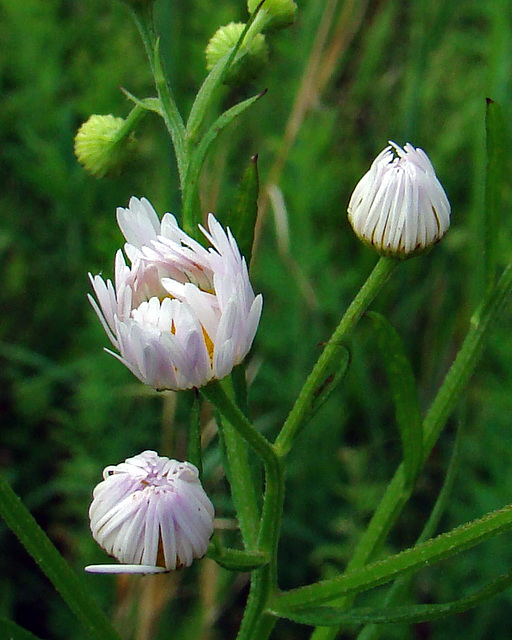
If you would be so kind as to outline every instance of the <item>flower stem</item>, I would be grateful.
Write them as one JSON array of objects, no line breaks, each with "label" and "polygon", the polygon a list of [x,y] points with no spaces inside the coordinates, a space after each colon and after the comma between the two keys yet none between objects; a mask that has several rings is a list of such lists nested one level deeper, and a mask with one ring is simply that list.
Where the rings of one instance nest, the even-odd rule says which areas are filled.
[{"label": "flower stem", "polygon": [[18,538],[61,595],[71,609],[93,638],[100,638],[104,640],[120,640],[120,637],[113,627],[110,620],[90,595],[88,590],[80,579],[72,570],[3,477],[0,474],[0,512],[8,526]]},{"label": "flower stem", "polygon": [[[466,337],[435,398],[424,420],[424,464],[427,460],[431,451],[475,368],[488,336],[496,321],[502,313],[512,290],[512,263],[510,263],[493,289],[471,319],[471,325]],[[352,558],[347,567],[347,571],[363,567],[378,549],[397,519],[412,492],[413,487],[406,488],[402,463],[398,468],[357,547]],[[312,636],[312,640],[334,640],[339,630],[338,628],[317,627]],[[350,604],[352,596],[335,602],[337,606]]]},{"label": "flower stem", "polygon": [[235,506],[240,529],[246,550],[253,551],[257,549],[257,542],[259,522],[260,517],[252,470],[249,460],[247,444],[230,422],[220,415],[218,422],[224,445],[226,460],[226,471],[231,489],[232,497]]},{"label": "flower stem", "polygon": [[[263,640],[270,632],[273,625],[265,623],[263,631],[257,631],[262,623],[262,615],[270,598],[277,590],[277,550],[284,496],[284,472],[282,462],[275,453],[274,448],[251,424],[225,391],[219,382],[215,381],[201,389],[204,396],[208,399],[262,460],[265,470],[265,490],[262,514],[257,543],[257,551],[270,553],[270,562],[262,567],[253,571],[251,577],[251,588],[245,613],[237,640]],[[245,478],[234,475],[233,481],[242,484]],[[244,473],[250,473],[249,468]],[[229,446],[228,440],[225,446]]]},{"label": "flower stem", "polygon": [[118,132],[115,140],[116,144],[121,143],[130,135],[142,118],[146,115],[147,111],[142,105],[136,104],[131,111],[125,120],[123,125]]},{"label": "flower stem", "polygon": [[154,32],[152,11],[150,7],[141,7],[137,9],[130,8],[133,17],[142,39],[151,68],[162,109],[163,118],[172,140],[175,152],[181,188],[183,190],[187,171],[188,157],[185,135],[185,127],[177,106],[173,98],[168,80],[164,72],[157,39]]},{"label": "flower stem", "polygon": [[264,436],[257,431],[225,391],[219,381],[215,380],[200,389],[201,392],[232,425],[261,459],[266,467],[273,468],[278,464],[276,455],[272,446]]},{"label": "flower stem", "polygon": [[366,310],[399,262],[395,259],[387,257],[381,257],[365,283],[356,296],[341,320],[312,370],[297,399],[275,442],[275,447],[279,457],[287,454],[291,448],[295,439],[304,423],[305,418],[309,413],[319,389],[321,389],[328,375],[329,368],[339,353],[339,348],[347,338],[362,315]]}]

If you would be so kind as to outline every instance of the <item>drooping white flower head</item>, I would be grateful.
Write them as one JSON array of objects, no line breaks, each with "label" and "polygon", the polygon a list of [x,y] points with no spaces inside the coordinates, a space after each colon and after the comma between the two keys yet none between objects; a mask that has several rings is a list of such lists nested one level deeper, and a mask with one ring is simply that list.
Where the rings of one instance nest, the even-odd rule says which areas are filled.
[{"label": "drooping white flower head", "polygon": [[148,450],[119,464],[106,467],[103,473],[104,480],[95,487],[89,513],[92,536],[106,552],[119,560],[122,564],[86,566],[86,571],[97,573],[156,573],[188,566],[192,563],[193,559],[202,557],[206,552],[213,529],[214,509],[199,480],[197,468],[190,463],[173,460]]},{"label": "drooping white flower head", "polygon": [[99,276],[90,277],[97,299],[89,298],[118,354],[110,352],[124,364],[143,382],[159,390],[177,390],[203,386],[213,379],[222,379],[246,356],[252,344],[261,315],[262,297],[253,293],[246,264],[229,229],[225,231],[211,213],[208,219],[208,231],[200,227],[212,247],[206,249],[180,229],[174,216],[166,212],[161,222],[147,199],[131,198],[128,209],[117,208],[118,223],[126,239],[125,252],[132,264],[128,266],[121,251],[116,254],[114,283]]},{"label": "drooping white flower head", "polygon": [[423,251],[437,242],[444,236],[450,225],[450,205],[444,190],[426,153],[421,149],[406,143],[403,149],[392,141],[389,146],[377,156],[370,168],[357,185],[351,197],[348,207],[348,218],[357,236],[366,243],[371,245],[381,254],[400,258],[404,258]]}]

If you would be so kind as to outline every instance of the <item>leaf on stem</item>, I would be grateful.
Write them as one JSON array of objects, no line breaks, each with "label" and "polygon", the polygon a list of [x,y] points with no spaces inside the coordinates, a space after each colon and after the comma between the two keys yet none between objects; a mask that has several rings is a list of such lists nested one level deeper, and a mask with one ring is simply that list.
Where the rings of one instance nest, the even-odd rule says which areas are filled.
[{"label": "leaf on stem", "polygon": [[501,108],[499,104],[487,98],[486,117],[486,144],[487,164],[485,184],[485,206],[484,210],[485,220],[485,245],[484,249],[485,261],[485,280],[488,288],[494,284],[497,262],[497,258],[499,243],[499,232],[501,228],[499,224],[505,152],[504,148],[506,137],[505,125]]},{"label": "leaf on stem", "polygon": [[205,158],[211,144],[223,130],[238,116],[264,95],[265,91],[235,105],[219,116],[204,135],[198,145],[193,150],[190,156],[190,163],[188,168],[183,199],[183,217],[184,221],[190,221],[193,208],[194,197],[201,169]]},{"label": "leaf on stem", "polygon": [[102,640],[120,640],[120,637],[112,625],[111,621],[99,606],[91,594],[84,581],[77,576],[8,484],[0,473],[0,514],[4,519],[6,523],[49,579],[73,612],[93,638],[102,638]]},{"label": "leaf on stem", "polygon": [[303,428],[306,424],[317,412],[323,405],[346,375],[350,361],[350,353],[347,347],[339,344],[337,356],[333,358],[328,370],[325,373],[323,381],[315,390],[309,412],[305,414],[303,423],[301,428]]},{"label": "leaf on stem", "polygon": [[126,96],[130,100],[135,104],[140,107],[148,111],[154,112],[163,117],[163,111],[161,103],[159,99],[155,97],[140,99],[126,89],[121,88],[121,90]]},{"label": "leaf on stem", "polygon": [[[462,422],[459,420],[456,437],[450,461],[443,485],[427,521],[421,533],[416,542],[417,545],[432,537],[446,508],[458,467]],[[404,595],[409,587],[412,574],[406,574],[399,577],[390,588],[382,604],[382,608],[389,612],[389,608]],[[365,626],[358,636],[358,640],[375,640],[379,637],[379,633],[377,629],[374,625],[375,620],[367,623],[365,621]]]},{"label": "leaf on stem", "polygon": [[290,608],[287,612],[284,608],[275,613],[272,609],[266,611],[272,615],[289,619],[298,623],[314,626],[336,626],[342,624],[367,624],[400,623],[410,624],[418,622],[436,620],[466,611],[479,605],[502,592],[512,584],[512,570],[489,583],[481,589],[461,599],[441,604],[423,605],[410,605],[380,608],[376,607],[363,607],[346,610],[341,608],[321,606]]},{"label": "leaf on stem", "polygon": [[30,632],[19,626],[15,623],[0,616],[0,640],[40,640],[38,636],[36,636]]},{"label": "leaf on stem", "polygon": [[193,392],[192,406],[190,412],[187,452],[187,460],[196,466],[199,472],[201,478],[203,474],[201,440],[201,398],[196,388]]},{"label": "leaf on stem", "polygon": [[193,143],[195,139],[207,113],[215,91],[221,84],[229,67],[234,60],[244,40],[258,13],[259,8],[252,14],[233,49],[220,60],[213,68],[204,81],[198,92],[191,109],[186,126],[186,133],[188,141]]},{"label": "leaf on stem", "polygon": [[254,237],[254,231],[258,210],[259,179],[258,175],[257,160],[258,156],[256,155],[251,158],[249,165],[245,170],[242,176],[235,199],[234,205],[228,214],[226,225],[229,226],[238,243],[241,252],[249,264],[250,262]]},{"label": "leaf on stem", "polygon": [[210,547],[207,556],[224,568],[231,571],[245,572],[257,569],[267,564],[270,560],[269,554],[262,552],[248,552],[234,549]]},{"label": "leaf on stem", "polygon": [[465,524],[416,546],[381,560],[330,579],[289,591],[277,597],[271,608],[277,613],[291,608],[332,601],[341,596],[359,593],[388,582],[398,576],[408,572],[416,571],[430,564],[452,556],[504,531],[512,528],[512,504],[499,510],[488,513],[481,518]]},{"label": "leaf on stem", "polygon": [[397,423],[400,431],[403,450],[405,483],[409,487],[413,485],[423,463],[423,435],[422,420],[415,377],[400,336],[384,316],[375,312],[369,312],[368,316],[372,319],[377,336],[379,348],[382,354],[393,398]]}]

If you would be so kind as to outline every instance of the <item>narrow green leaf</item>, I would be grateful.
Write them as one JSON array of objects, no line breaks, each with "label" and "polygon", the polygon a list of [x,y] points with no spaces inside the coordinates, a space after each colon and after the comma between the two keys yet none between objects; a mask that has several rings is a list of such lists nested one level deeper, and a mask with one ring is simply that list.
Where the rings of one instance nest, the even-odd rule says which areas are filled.
[{"label": "narrow green leaf", "polygon": [[[512,263],[509,263],[493,289],[488,294],[484,302],[472,316],[469,331],[436,396],[424,420],[424,458],[429,455],[476,367],[488,337],[507,306],[512,290]],[[398,468],[378,506],[369,524],[355,549],[346,574],[360,570],[379,549],[409,498],[411,490],[407,492],[404,487],[403,463]],[[321,632],[323,628],[319,628],[314,635],[315,640],[322,638],[334,638],[334,635]],[[339,604],[350,605],[353,596],[346,597],[342,592]]]},{"label": "narrow green leaf", "polygon": [[234,205],[228,214],[225,225],[229,226],[233,234],[236,239],[241,252],[249,264],[250,262],[254,235],[254,230],[257,218],[258,208],[259,181],[257,163],[257,155],[252,157],[248,167],[244,171],[235,199]]},{"label": "narrow green leaf", "polygon": [[189,142],[194,143],[197,135],[207,113],[215,92],[222,82],[228,69],[235,59],[244,39],[256,18],[259,11],[259,7],[250,17],[235,46],[215,65],[206,78],[199,90],[197,94],[191,109],[186,126],[186,135]]},{"label": "narrow green leaf", "polygon": [[[420,544],[434,535],[441,518],[446,509],[453,485],[458,467],[462,426],[462,422],[459,420],[456,436],[450,461],[443,485],[427,521],[424,526],[422,531],[415,544]],[[383,602],[383,607],[388,608],[400,599],[407,590],[412,577],[409,573],[399,577],[390,588]],[[379,636],[379,630],[377,625],[370,623],[365,626],[358,635],[357,640],[376,640]]]},{"label": "narrow green leaf", "polygon": [[210,547],[207,556],[212,559],[225,569],[232,571],[245,572],[254,570],[268,564],[270,558],[269,554],[261,552],[246,552],[241,550],[221,548],[221,550]]},{"label": "narrow green leaf", "polygon": [[487,98],[486,119],[486,143],[487,167],[485,185],[485,272],[487,287],[493,286],[494,282],[497,263],[500,213],[505,151],[504,147],[506,138],[505,125],[501,108],[499,104]]},{"label": "narrow green leaf", "polygon": [[304,415],[301,429],[305,427],[306,425],[324,404],[334,390],[340,383],[346,375],[350,361],[350,352],[345,346],[339,345],[336,355],[329,364],[329,366],[325,372],[325,376],[322,382],[317,387],[314,392],[309,410]]},{"label": "narrow green leaf", "polygon": [[182,187],[185,179],[188,156],[186,145],[186,133],[185,126],[173,97],[163,66],[163,64],[160,54],[159,41],[158,39],[154,41],[153,62],[152,67],[156,86],[162,110],[162,116],[171,137],[173,144]]},{"label": "narrow green leaf", "polygon": [[91,596],[83,582],[73,571],[2,476],[0,474],[0,513],[9,527],[18,538],[52,583],[73,612],[89,632],[92,638],[100,638],[104,640],[120,640],[119,636],[113,627],[110,620]]},{"label": "narrow green leaf", "polygon": [[400,336],[384,316],[375,312],[369,312],[368,316],[372,319],[377,336],[379,348],[382,354],[394,402],[397,423],[400,431],[403,449],[405,482],[407,486],[412,486],[423,464],[423,441],[422,418],[419,405],[417,387],[413,371]]},{"label": "narrow green leaf", "polygon": [[0,640],[40,640],[37,636],[19,626],[15,623],[0,616]]},{"label": "narrow green leaf", "polygon": [[203,471],[201,441],[201,414],[202,402],[197,389],[192,390],[193,395],[192,406],[190,412],[187,449],[187,460],[196,466],[199,471],[200,477],[202,477]]},{"label": "narrow green leaf", "polygon": [[210,146],[220,133],[237,117],[263,96],[265,91],[235,105],[219,116],[202,138],[199,144],[194,149],[190,157],[190,162],[184,183],[183,204],[183,218],[186,230],[196,226],[192,223],[194,208],[194,198],[196,193],[198,180],[203,163]]},{"label": "narrow green leaf", "polygon": [[159,98],[153,97],[141,99],[137,98],[134,94],[123,88],[120,89],[127,97],[130,100],[135,104],[148,111],[154,112],[163,117],[163,111],[161,103]]},{"label": "narrow green leaf", "polygon": [[235,427],[232,420],[225,416],[214,403],[224,400],[230,408],[234,410],[234,416],[240,416],[252,432],[252,426],[243,412],[234,402],[234,391],[231,385],[231,381],[228,376],[220,383],[203,387],[201,391],[216,408],[216,420],[218,427],[226,474],[231,490],[231,494],[235,507],[239,525],[245,548],[253,552],[257,547],[257,540],[260,521],[260,512],[254,479],[252,466],[254,461],[249,453],[248,443]]},{"label": "narrow green leaf", "polygon": [[233,368],[231,375],[232,386],[236,404],[247,418],[249,418],[248,393],[247,382],[246,362],[245,361]]},{"label": "narrow green leaf", "polygon": [[466,611],[479,605],[502,592],[512,584],[512,570],[490,583],[481,589],[466,597],[458,600],[442,604],[401,606],[381,608],[375,607],[364,607],[347,610],[340,608],[323,606],[317,607],[304,607],[276,612],[269,610],[269,614],[289,619],[298,623],[314,626],[336,626],[342,624],[363,624],[402,623],[409,624],[418,622],[436,620]]},{"label": "narrow green leaf", "polygon": [[272,605],[272,610],[279,614],[280,610],[288,610],[293,607],[331,601],[339,597],[364,591],[385,583],[404,573],[415,571],[430,564],[454,555],[512,527],[512,505],[508,505],[500,510],[489,513],[479,519],[465,524],[416,546],[384,559],[353,570],[334,578],[289,591],[279,596]]}]

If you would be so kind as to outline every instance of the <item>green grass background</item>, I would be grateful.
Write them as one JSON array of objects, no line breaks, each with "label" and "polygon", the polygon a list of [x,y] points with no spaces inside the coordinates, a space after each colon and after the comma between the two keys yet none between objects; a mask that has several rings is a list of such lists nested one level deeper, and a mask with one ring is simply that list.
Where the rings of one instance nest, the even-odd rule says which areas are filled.
[{"label": "green grass background", "polygon": [[[508,0],[300,0],[296,25],[272,36],[270,64],[252,86],[222,92],[219,109],[267,87],[268,93],[219,139],[205,166],[201,184],[202,208],[223,218],[229,209],[243,168],[257,152],[262,188],[262,228],[252,268],[254,288],[264,294],[264,313],[252,355],[251,411],[258,427],[272,437],[285,417],[321,348],[377,259],[354,238],[346,219],[346,206],[353,187],[388,140],[420,146],[429,154],[452,203],[452,229],[432,254],[403,263],[373,306],[388,316],[405,341],[419,382],[422,407],[427,408],[463,339],[472,310],[483,294],[483,242],[486,96],[501,104],[508,128],[512,111],[512,9]],[[119,177],[96,181],[81,169],[73,154],[73,134],[92,112],[126,116],[130,107],[120,86],[143,98],[155,92],[136,30],[123,4],[101,0],[0,0],[0,273],[0,469],[78,573],[86,563],[105,561],[88,532],[87,507],[103,467],[150,447],[177,458],[184,456],[189,398],[157,395],[142,387],[121,364],[101,350],[109,342],[86,299],[88,271],[112,277],[113,254],[123,241],[115,223],[115,206],[125,206],[132,195],[148,197],[160,213],[179,212],[180,201],[172,152],[161,121],[148,116],[138,128],[138,155]],[[400,459],[400,443],[384,371],[369,321],[363,318],[351,343],[351,367],[343,383],[302,434],[290,459],[281,553],[280,586],[296,586],[341,571]],[[462,446],[456,482],[440,532],[512,501],[512,311],[499,323],[464,400],[428,462],[412,500],[387,543],[389,552],[413,543],[440,489],[451,451],[456,421],[462,422]],[[246,583],[204,561],[183,573],[141,581],[89,576],[85,579],[128,638],[234,638],[246,592]],[[185,114],[205,74],[204,47],[219,25],[247,18],[243,0],[158,0],[156,5],[163,52],[178,105]],[[0,612],[46,639],[85,638],[68,610],[13,536],[0,522]],[[440,602],[456,598],[489,581],[512,563],[510,537],[505,535],[419,574],[412,583],[408,602]],[[512,638],[511,597],[505,594],[484,606],[452,619],[408,627],[393,624],[382,628],[383,639]],[[227,525],[233,514],[214,439],[206,448],[205,483]],[[500,268],[512,258],[509,133],[503,140],[506,162],[497,252]],[[306,638],[308,629],[285,623],[278,625],[275,638]],[[269,183],[278,186],[285,201],[276,219],[267,197]],[[361,603],[377,601],[383,590],[361,599]],[[358,630],[346,629],[342,638],[355,638]]]}]

